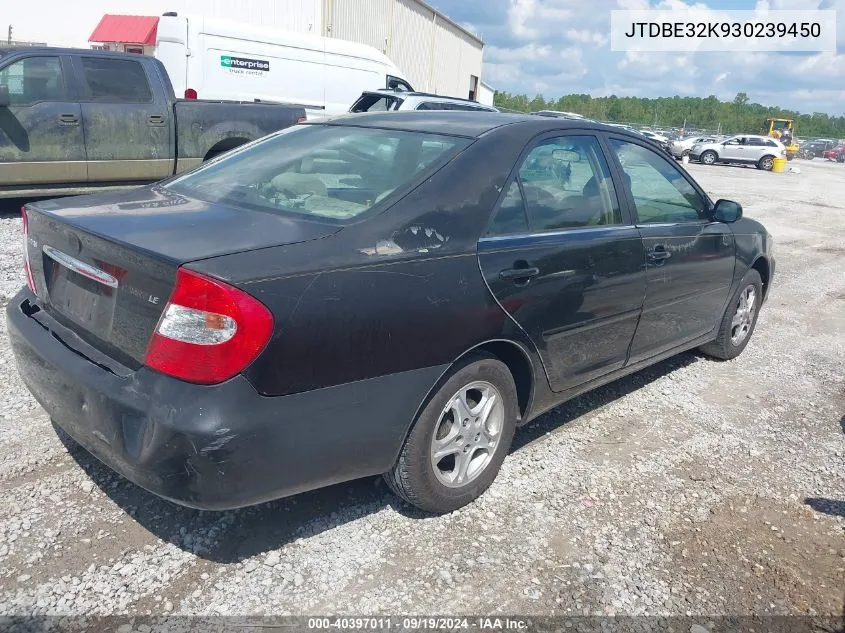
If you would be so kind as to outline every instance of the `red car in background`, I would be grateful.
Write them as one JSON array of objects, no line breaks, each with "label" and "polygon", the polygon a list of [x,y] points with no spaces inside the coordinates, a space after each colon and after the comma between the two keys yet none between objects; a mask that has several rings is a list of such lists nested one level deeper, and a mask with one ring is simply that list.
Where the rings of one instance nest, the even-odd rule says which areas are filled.
[{"label": "red car in background", "polygon": [[823,157],[828,160],[839,162],[845,162],[845,146],[840,146],[838,147],[830,148],[823,153]]}]

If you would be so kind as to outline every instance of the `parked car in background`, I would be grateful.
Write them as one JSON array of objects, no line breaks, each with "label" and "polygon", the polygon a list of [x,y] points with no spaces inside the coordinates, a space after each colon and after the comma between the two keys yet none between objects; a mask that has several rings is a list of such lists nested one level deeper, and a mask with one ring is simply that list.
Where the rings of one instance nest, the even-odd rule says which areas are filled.
[{"label": "parked car in background", "polygon": [[827,149],[823,153],[823,157],[828,160],[832,161],[841,162],[845,162],[845,146],[838,146]]},{"label": "parked car in background", "polygon": [[661,149],[668,152],[668,139],[664,136],[648,130],[635,130],[634,132],[638,134],[656,145]]},{"label": "parked car in background", "polygon": [[420,92],[404,92],[392,90],[377,90],[375,91],[365,91],[353,104],[348,111],[352,113],[418,110],[425,111],[440,111],[444,110],[486,112],[498,112],[497,108],[481,104],[475,101]]},{"label": "parked car in background", "polygon": [[345,114],[364,90],[391,89],[412,91],[409,81],[387,56],[373,47],[336,38],[295,32],[194,15],[165,14],[159,20],[155,56],[163,62],[173,80],[176,93],[187,98],[256,100],[304,105],[309,119]]},{"label": "parked car in background", "polygon": [[542,111],[537,111],[531,114],[541,116],[583,120],[586,118],[581,115],[576,113],[559,111],[551,110],[540,110]]},{"label": "parked car in background", "polygon": [[715,136],[705,136],[698,135],[694,136],[682,137],[668,142],[668,152],[674,157],[679,159],[689,154],[692,147],[697,144],[712,143],[717,142],[721,139]]},{"label": "parked car in background", "polygon": [[691,160],[698,161],[704,164],[710,165],[718,163],[753,164],[763,170],[771,170],[774,164],[774,158],[786,158],[786,148],[782,143],[770,137],[757,135],[739,135],[720,141],[694,144],[689,154]]},{"label": "parked car in background", "polygon": [[832,141],[811,141],[800,144],[800,149],[798,153],[798,157],[807,160],[811,160],[817,157],[823,157],[827,151],[836,147],[836,143]]},{"label": "parked car in background", "polygon": [[693,347],[719,359],[735,358],[747,347],[776,271],[770,235],[735,202],[711,199],[686,171],[642,137],[595,123],[503,114],[440,111],[371,114],[288,128],[172,180],[129,192],[33,203],[23,209],[27,287],[8,302],[6,327],[23,381],[56,424],[107,465],[159,496],[193,507],[215,509],[240,507],[355,478],[383,474],[395,493],[428,512],[450,512],[474,500],[491,484],[510,449],[515,429],[572,397]]},{"label": "parked car in background", "polygon": [[88,50],[27,47],[0,51],[0,198],[67,194],[150,183],[186,170],[235,147],[305,120],[305,109],[295,106],[232,102],[186,101],[176,100],[166,71],[158,59],[135,54]]}]

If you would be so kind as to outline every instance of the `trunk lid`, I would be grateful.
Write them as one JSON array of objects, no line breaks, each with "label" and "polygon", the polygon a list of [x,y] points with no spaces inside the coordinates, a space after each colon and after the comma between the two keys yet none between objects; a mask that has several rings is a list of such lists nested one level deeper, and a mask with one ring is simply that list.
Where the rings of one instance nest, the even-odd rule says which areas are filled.
[{"label": "trunk lid", "polygon": [[28,227],[27,254],[42,308],[87,342],[125,365],[136,368],[143,363],[149,341],[173,289],[177,269],[185,263],[244,251],[307,241],[328,236],[338,231],[339,227],[226,205],[208,203],[153,187],[122,193],[81,197],[35,203],[27,206]]}]

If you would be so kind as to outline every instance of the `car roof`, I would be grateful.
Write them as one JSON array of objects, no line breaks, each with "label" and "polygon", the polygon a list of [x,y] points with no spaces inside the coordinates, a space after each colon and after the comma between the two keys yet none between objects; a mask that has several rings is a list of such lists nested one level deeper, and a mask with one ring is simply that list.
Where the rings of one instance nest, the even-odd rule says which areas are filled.
[{"label": "car roof", "polygon": [[313,123],[318,124],[365,127],[449,135],[476,138],[503,126],[522,126],[533,135],[547,131],[573,129],[604,131],[636,138],[639,136],[625,130],[586,119],[573,119],[539,116],[528,114],[511,114],[483,111],[474,112],[464,111],[447,111],[403,111],[349,114]]}]

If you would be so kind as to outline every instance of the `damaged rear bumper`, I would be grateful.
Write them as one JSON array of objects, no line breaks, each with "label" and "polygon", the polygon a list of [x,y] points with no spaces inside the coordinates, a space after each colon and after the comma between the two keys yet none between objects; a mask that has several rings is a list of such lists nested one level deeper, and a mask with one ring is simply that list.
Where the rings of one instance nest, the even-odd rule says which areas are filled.
[{"label": "damaged rear bumper", "polygon": [[394,462],[419,402],[445,368],[430,368],[281,397],[262,397],[242,375],[215,386],[192,385],[143,368],[116,372],[96,359],[98,354],[37,306],[36,297],[25,288],[6,306],[9,335],[22,380],[58,426],[103,463],[150,492],[191,508],[219,510],[248,506],[346,480],[387,471]]}]

